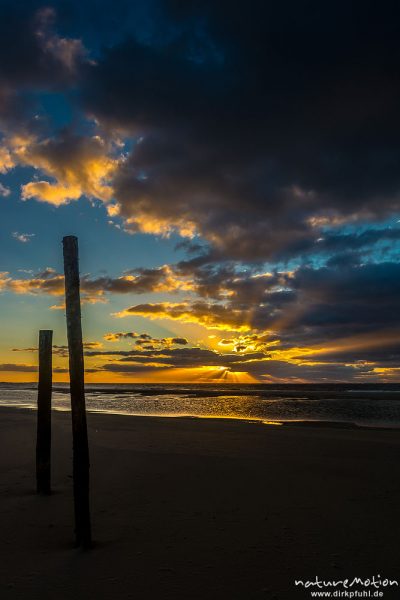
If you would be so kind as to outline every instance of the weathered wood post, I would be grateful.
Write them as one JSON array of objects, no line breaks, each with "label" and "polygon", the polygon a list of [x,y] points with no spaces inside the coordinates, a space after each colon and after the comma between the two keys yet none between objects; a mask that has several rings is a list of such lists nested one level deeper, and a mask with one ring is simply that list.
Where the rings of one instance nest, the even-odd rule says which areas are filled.
[{"label": "weathered wood post", "polygon": [[51,408],[52,386],[52,330],[39,330],[39,376],[37,406],[37,432],[36,455],[36,475],[37,493],[42,494],[51,494]]},{"label": "weathered wood post", "polygon": [[86,548],[91,547],[91,531],[89,501],[89,455],[86,416],[84,384],[84,367],[82,337],[78,248],[78,239],[74,236],[65,236],[63,240],[66,312],[69,358],[70,384],[73,442],[73,473],[76,545]]}]

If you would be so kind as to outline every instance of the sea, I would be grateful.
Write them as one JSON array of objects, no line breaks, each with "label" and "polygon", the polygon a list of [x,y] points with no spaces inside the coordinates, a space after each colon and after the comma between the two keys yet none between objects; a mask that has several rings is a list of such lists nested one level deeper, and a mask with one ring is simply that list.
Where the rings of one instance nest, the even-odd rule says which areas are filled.
[{"label": "sea", "polygon": [[[152,417],[180,417],[237,419],[279,425],[289,423],[302,425],[313,424],[361,427],[400,428],[400,384],[343,384],[155,384],[91,384],[86,387],[86,406],[88,411],[95,412]],[[35,409],[37,401],[37,385],[30,383],[22,384],[0,383],[0,406],[18,408]],[[70,410],[69,384],[57,384],[53,388],[52,406],[54,410],[65,411]]]}]

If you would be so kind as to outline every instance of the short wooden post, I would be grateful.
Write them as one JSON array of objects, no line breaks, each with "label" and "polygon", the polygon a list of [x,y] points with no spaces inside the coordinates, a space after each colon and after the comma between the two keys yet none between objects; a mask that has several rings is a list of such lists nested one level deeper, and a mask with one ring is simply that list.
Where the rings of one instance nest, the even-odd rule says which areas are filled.
[{"label": "short wooden post", "polygon": [[69,355],[70,386],[72,419],[73,445],[73,473],[76,545],[86,548],[91,547],[91,531],[89,501],[89,455],[86,416],[84,384],[84,367],[82,337],[78,248],[78,239],[74,236],[65,236],[63,242],[66,313]]},{"label": "short wooden post", "polygon": [[52,338],[53,332],[50,330],[39,330],[39,376],[38,389],[37,412],[37,433],[36,456],[36,472],[37,492],[40,494],[51,494],[51,408],[52,386]]}]

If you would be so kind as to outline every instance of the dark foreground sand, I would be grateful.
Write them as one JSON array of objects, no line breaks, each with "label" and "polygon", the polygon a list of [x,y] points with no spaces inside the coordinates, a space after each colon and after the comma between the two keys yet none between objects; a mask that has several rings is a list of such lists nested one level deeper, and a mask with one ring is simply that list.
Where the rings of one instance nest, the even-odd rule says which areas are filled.
[{"label": "dark foreground sand", "polygon": [[[35,412],[1,409],[0,414],[0,503],[1,519],[0,599],[80,600],[85,599],[241,599],[266,598],[293,599],[310,598],[310,594],[295,588],[294,578],[314,579],[316,575],[331,579],[378,574],[400,580],[399,552],[400,516],[400,434],[394,431],[341,429],[326,427],[274,427],[236,421],[146,418],[90,414],[88,418],[92,464],[92,516],[96,548],[86,553],[72,548],[73,532],[70,413],[53,413],[53,496],[37,497],[34,492]],[[385,593],[384,599],[400,598],[400,589]]]}]

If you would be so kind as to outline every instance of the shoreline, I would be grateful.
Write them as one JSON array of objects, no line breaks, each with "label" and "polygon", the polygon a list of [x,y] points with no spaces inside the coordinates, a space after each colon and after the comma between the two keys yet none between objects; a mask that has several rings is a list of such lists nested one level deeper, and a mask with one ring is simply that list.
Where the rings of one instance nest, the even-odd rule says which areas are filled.
[{"label": "shoreline", "polygon": [[[276,427],[314,428],[330,429],[345,429],[366,430],[389,431],[400,431],[400,425],[394,426],[368,425],[359,424],[355,422],[319,420],[278,420],[270,419],[222,416],[183,415],[175,414],[138,414],[119,411],[92,409],[86,407],[87,414],[92,414],[127,417],[153,419],[171,419],[197,421],[240,422],[252,425],[258,425]],[[0,411],[6,410],[14,410],[32,412],[37,412],[37,407],[33,405],[31,406],[8,404],[0,404]],[[52,407],[52,413],[71,413],[71,408]]]},{"label": "shoreline", "polygon": [[[342,395],[351,398],[358,394],[369,395],[367,396],[374,399],[374,394],[400,394],[400,382],[361,383],[349,382],[319,383],[254,383],[250,384],[226,383],[183,383],[179,384],[167,383],[85,383],[85,390],[86,394],[114,394],[132,392],[138,395],[150,396],[155,395],[171,395],[196,397],[241,396],[241,395],[267,397],[272,393],[280,393],[284,396],[299,392],[307,394],[311,397],[327,394],[331,394],[337,391]],[[0,382],[0,387],[5,390],[7,386],[17,389],[28,389],[33,390],[37,389],[37,382]],[[53,382],[53,392],[64,393],[69,393],[69,384],[65,382]]]}]

